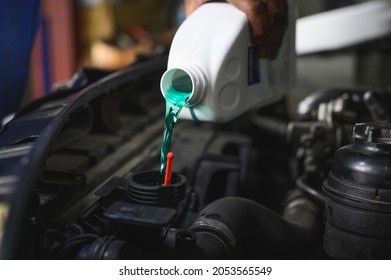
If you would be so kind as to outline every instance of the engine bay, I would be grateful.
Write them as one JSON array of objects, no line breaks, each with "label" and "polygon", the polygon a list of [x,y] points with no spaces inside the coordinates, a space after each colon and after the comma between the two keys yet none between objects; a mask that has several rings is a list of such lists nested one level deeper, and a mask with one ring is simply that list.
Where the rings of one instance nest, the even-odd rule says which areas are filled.
[{"label": "engine bay", "polygon": [[2,127],[0,134],[0,258],[6,259],[299,259],[388,259],[391,253],[391,222],[390,169],[391,106],[390,91],[380,88],[325,88],[311,94],[299,103],[295,120],[289,117],[285,99],[260,109],[254,110],[230,122],[221,124],[179,120],[173,135],[172,150],[175,154],[173,190],[152,189],[144,179],[158,170],[164,118],[164,103],[158,87],[160,78],[165,69],[167,56],[161,55],[145,59],[112,73],[83,68],[76,75],[73,84],[57,89],[55,94],[34,101],[18,112],[14,119]]}]

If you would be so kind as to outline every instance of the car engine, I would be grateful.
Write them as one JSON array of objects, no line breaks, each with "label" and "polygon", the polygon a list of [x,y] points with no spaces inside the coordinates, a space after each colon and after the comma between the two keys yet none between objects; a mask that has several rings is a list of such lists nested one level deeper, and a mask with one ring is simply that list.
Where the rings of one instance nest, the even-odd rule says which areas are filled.
[{"label": "car engine", "polygon": [[5,259],[386,259],[391,257],[391,98],[390,91],[384,88],[325,88],[310,94],[298,104],[295,118],[289,117],[286,100],[281,100],[266,107],[249,112],[233,121],[223,124],[178,120],[173,136],[172,149],[175,155],[171,188],[162,188],[158,171],[164,116],[164,101],[157,86],[167,63],[167,55],[140,58],[138,62],[112,73],[91,69],[82,69],[66,84],[47,97],[33,101],[18,112],[13,120],[4,125],[0,132],[0,258]]}]

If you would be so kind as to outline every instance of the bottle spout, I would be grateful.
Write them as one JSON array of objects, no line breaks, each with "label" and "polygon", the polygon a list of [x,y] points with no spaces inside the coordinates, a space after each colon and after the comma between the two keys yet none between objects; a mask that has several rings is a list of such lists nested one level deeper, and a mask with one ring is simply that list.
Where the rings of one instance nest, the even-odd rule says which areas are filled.
[{"label": "bottle spout", "polygon": [[191,107],[197,105],[202,99],[204,95],[206,87],[206,81],[205,77],[200,69],[197,66],[191,65],[190,66],[176,67],[171,68],[166,71],[163,75],[161,79],[161,91],[166,100],[178,106],[183,107]]}]

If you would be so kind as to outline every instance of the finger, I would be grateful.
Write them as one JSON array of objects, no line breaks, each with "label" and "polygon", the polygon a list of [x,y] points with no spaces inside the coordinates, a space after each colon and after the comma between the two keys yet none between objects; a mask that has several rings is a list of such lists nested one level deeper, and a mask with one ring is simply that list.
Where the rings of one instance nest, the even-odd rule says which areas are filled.
[{"label": "finger", "polygon": [[253,44],[259,48],[259,53],[262,58],[276,57],[274,54],[278,52],[287,23],[287,5],[286,0],[250,0],[246,1],[240,0],[227,0],[246,14],[250,23],[251,31],[251,39]]},{"label": "finger", "polygon": [[262,39],[265,30],[267,30],[269,24],[268,21],[266,6],[262,0],[245,1],[241,0],[227,0],[232,4],[240,10],[244,12],[249,20],[251,32],[251,39],[254,45],[259,45]]},{"label": "finger", "polygon": [[262,41],[259,45],[259,55],[263,58],[273,59],[277,57],[288,24],[287,5],[286,0],[264,0],[268,22],[268,26],[264,28],[266,29],[262,36]]},{"label": "finger", "polygon": [[276,26],[278,27],[273,27],[266,35],[265,33],[264,39],[259,47],[260,51],[260,56],[263,58],[274,59],[277,57],[278,53],[283,41],[285,32],[285,28],[283,28]]},{"label": "finger", "polygon": [[283,30],[279,29],[274,34],[268,38],[267,38],[265,46],[260,47],[260,57],[270,59],[274,59],[276,58],[278,54],[283,40],[284,34]]},{"label": "finger", "polygon": [[267,4],[273,6],[276,6],[276,9],[280,11],[285,14],[287,14],[288,9],[288,5],[287,0],[268,0],[266,1],[271,2]]}]

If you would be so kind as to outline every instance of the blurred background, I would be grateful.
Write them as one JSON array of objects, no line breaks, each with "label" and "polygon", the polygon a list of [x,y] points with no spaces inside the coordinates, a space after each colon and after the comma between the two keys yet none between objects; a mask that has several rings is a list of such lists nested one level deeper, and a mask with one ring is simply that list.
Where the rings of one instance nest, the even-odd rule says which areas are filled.
[{"label": "blurred background", "polygon": [[[7,15],[12,7],[15,11],[15,18],[23,18],[27,11],[39,10],[39,18],[24,18],[27,27],[16,31],[21,35],[14,40],[23,41],[25,52],[29,53],[30,57],[27,62],[26,73],[22,73],[16,81],[23,96],[22,103],[49,94],[53,88],[70,79],[79,67],[93,67],[110,70],[118,69],[144,56],[167,52],[176,28],[185,18],[183,0],[35,0],[30,2],[9,0],[11,1],[2,1],[0,14]],[[297,85],[293,92],[293,101],[302,99],[305,95],[321,87],[336,86],[351,86],[372,85],[381,86],[390,84],[391,56],[389,50],[369,49],[306,55],[299,57],[297,64]],[[296,0],[296,4],[299,18],[346,6],[369,1],[357,0],[314,0],[310,1]],[[14,54],[15,58],[9,63],[17,64],[17,67],[23,69],[23,58],[15,47]],[[12,48],[14,44],[4,31],[7,25],[12,25],[12,20],[3,21],[3,42],[8,43]],[[15,82],[8,81],[8,87],[3,85],[2,96],[15,89]],[[36,34],[31,40],[25,39],[28,34]],[[0,68],[5,73],[9,71],[10,66]],[[33,47],[29,49],[29,41]],[[37,25],[31,25],[32,21]]]}]

